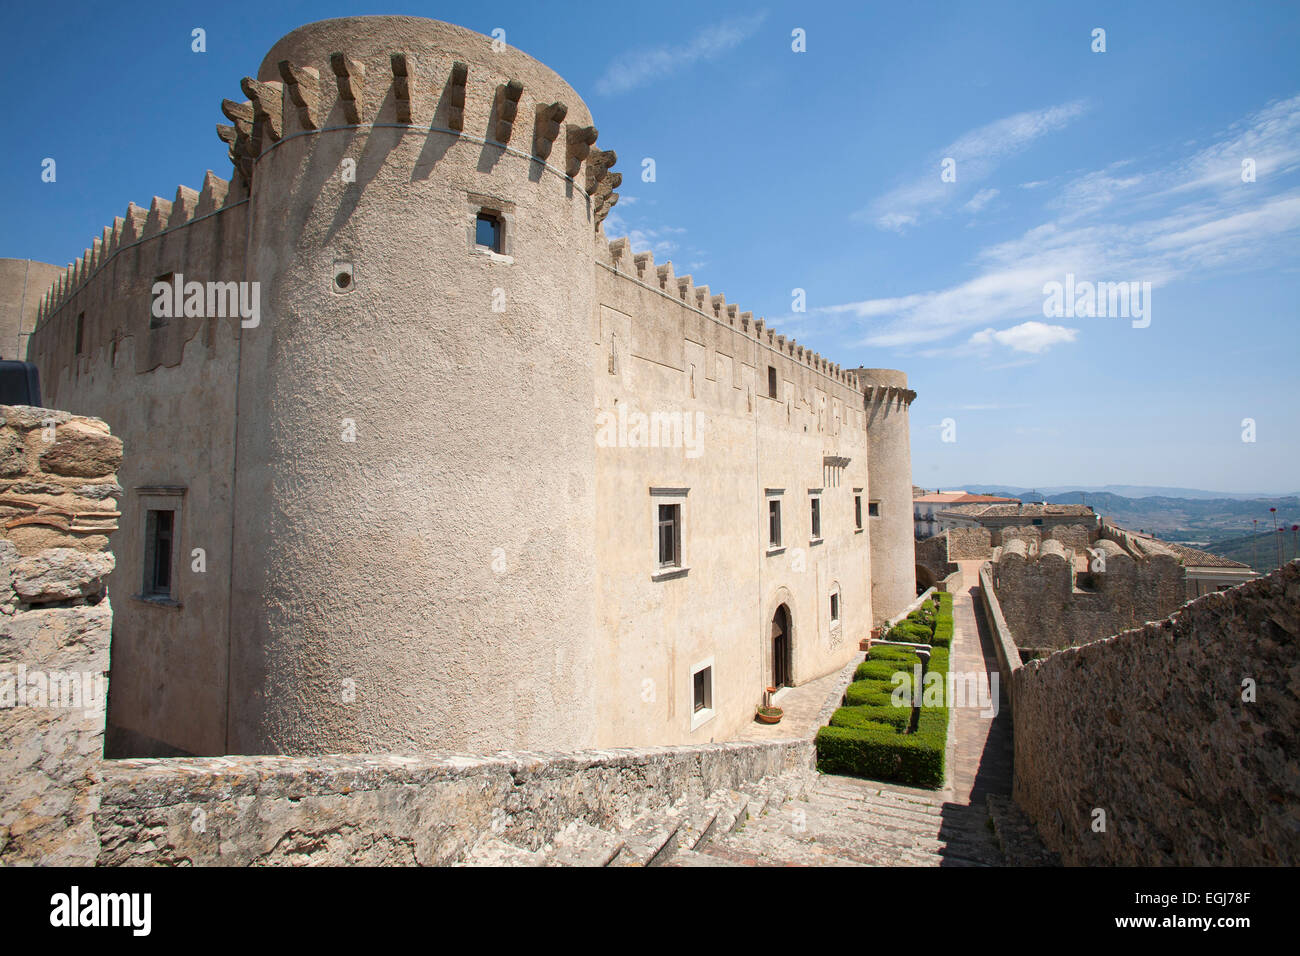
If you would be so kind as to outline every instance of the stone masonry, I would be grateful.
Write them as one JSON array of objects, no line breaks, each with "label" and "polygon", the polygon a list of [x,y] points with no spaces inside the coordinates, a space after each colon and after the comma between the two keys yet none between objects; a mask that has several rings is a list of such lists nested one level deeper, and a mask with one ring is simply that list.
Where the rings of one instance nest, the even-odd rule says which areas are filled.
[{"label": "stone masonry", "polygon": [[[1195,600],[1167,619],[1025,664],[1014,673],[1015,801],[1033,818],[1045,842],[1069,865],[1295,865],[1300,859],[1300,751],[1294,731],[1300,724],[1300,665],[1295,654],[1300,633],[1300,563],[1293,562],[1266,577]],[[1105,811],[1105,830],[1097,829],[1098,811]]]},{"label": "stone masonry", "polygon": [[100,420],[37,408],[0,406],[0,663],[0,864],[90,864],[99,852],[91,818],[98,805],[97,777],[103,744],[111,614],[103,580],[115,564],[106,537],[117,525],[114,497],[121,492],[115,478],[123,446]]}]

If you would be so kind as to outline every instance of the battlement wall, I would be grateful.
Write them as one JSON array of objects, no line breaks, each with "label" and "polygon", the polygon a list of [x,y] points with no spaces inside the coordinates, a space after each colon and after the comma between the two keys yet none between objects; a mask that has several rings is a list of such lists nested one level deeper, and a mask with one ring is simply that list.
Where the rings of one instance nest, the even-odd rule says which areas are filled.
[{"label": "battlement wall", "polygon": [[1003,544],[992,565],[992,579],[1006,620],[1019,646],[1060,648],[1091,642],[1172,613],[1186,601],[1182,566],[1171,554],[1154,554],[1136,558],[1105,539],[1078,558],[1071,545],[1050,537],[1038,543],[1014,537]]},{"label": "battlement wall", "polygon": [[[1083,646],[1067,649],[1013,670],[1014,798],[1033,820],[1047,845],[1069,865],[1104,866],[1295,865],[1300,859],[1300,832],[1297,828],[1296,726],[1300,718],[1300,700],[1293,677],[1300,626],[1300,564],[1294,561],[1267,576],[1187,604],[1170,617]],[[1097,828],[1098,810],[1105,812],[1105,828]]]},{"label": "battlement wall", "polygon": [[[752,415],[760,402],[770,402],[768,367],[776,368],[777,401],[786,407],[786,422],[795,430],[839,434],[842,428],[866,432],[863,393],[850,373],[767,326],[764,320],[725,302],[725,295],[711,293],[708,286],[695,287],[692,276],[675,277],[671,261],[657,267],[650,252],[631,255],[626,237],[598,246],[596,257],[598,298],[607,311],[596,317],[594,332],[597,374],[616,372],[633,357],[683,374],[683,399],[703,396],[705,380],[720,387],[714,392],[717,411]],[[664,395],[664,401],[671,404],[676,396]]]},{"label": "battlement wall", "polygon": [[156,318],[153,314],[153,284],[163,275],[180,274],[186,282],[237,282],[243,280],[247,213],[247,194],[209,171],[200,190],[179,186],[173,201],[155,197],[147,210],[132,203],[77,261],[69,265],[42,297],[35,328],[28,344],[28,359],[39,367],[46,402],[80,411],[78,379],[101,363],[109,370],[118,368],[123,341],[133,339],[133,371],[138,374],[180,363],[186,344],[200,333],[207,349],[215,348],[217,323],[238,327],[240,316]]}]

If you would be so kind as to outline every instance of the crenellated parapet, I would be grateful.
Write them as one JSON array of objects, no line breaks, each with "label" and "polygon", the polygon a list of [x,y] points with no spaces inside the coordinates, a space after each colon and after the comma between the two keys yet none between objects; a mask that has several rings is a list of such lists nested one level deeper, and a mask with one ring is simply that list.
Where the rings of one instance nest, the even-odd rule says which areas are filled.
[{"label": "crenellated parapet", "polygon": [[[609,240],[597,253],[598,261],[615,271],[666,294],[698,312],[740,333],[762,346],[775,351],[795,363],[858,392],[864,389],[853,373],[830,361],[811,349],[798,344],[795,339],[776,333],[761,316],[756,319],[752,311],[742,311],[736,303],[728,303],[724,294],[712,292],[708,285],[696,285],[691,274],[676,276],[671,261],[657,266],[651,250],[632,254],[629,236]],[[903,388],[890,392],[890,397],[910,404],[916,393]],[[597,175],[589,164],[587,176]]]},{"label": "crenellated parapet", "polygon": [[357,38],[355,47],[335,50],[319,63],[316,50],[290,33],[267,56],[257,78],[245,77],[240,84],[244,100],[224,100],[221,108],[230,123],[217,125],[218,136],[227,146],[235,177],[250,189],[259,161],[281,142],[301,135],[408,127],[412,134],[434,137],[455,137],[467,143],[502,147],[506,152],[535,161],[571,183],[589,197],[593,225],[597,230],[618,199],[621,175],[612,171],[616,157],[613,151],[594,149],[598,133],[584,109],[576,109],[553,74],[544,75],[536,62],[513,51],[498,52],[491,38],[444,27],[445,36],[434,40],[423,28],[417,32],[392,35],[393,49],[384,49],[384,37]]},{"label": "crenellated parapet", "polygon": [[242,188],[231,189],[231,183],[207,171],[201,188],[197,190],[180,185],[171,201],[155,195],[147,209],[130,202],[123,216],[117,217],[78,259],[68,265],[42,298],[37,317],[38,326],[80,292],[121,253],[145,241],[184,227],[233,205],[241,204],[248,196]]}]

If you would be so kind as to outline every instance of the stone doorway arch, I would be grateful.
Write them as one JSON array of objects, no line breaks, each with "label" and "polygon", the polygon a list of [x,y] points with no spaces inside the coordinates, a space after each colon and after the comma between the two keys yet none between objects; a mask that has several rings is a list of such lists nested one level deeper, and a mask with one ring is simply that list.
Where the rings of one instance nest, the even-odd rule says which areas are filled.
[{"label": "stone doorway arch", "polygon": [[787,686],[793,686],[793,668],[792,621],[790,612],[787,604],[782,603],[777,608],[772,618],[771,626],[772,656],[771,686],[780,689]]}]

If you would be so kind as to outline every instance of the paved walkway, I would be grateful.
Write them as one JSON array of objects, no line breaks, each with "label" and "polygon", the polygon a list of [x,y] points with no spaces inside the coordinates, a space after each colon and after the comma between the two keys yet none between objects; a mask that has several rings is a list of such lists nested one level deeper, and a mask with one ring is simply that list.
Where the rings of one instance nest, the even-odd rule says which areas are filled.
[{"label": "paved walkway", "polygon": [[983,807],[988,793],[1009,795],[1011,791],[1013,758],[1011,713],[1005,689],[1000,684],[996,654],[979,600],[978,573],[982,561],[959,562],[963,582],[954,592],[954,639],[949,671],[955,674],[978,674],[981,683],[999,679],[999,702],[995,719],[982,715],[981,708],[969,706],[954,708],[954,723],[950,733],[948,786],[954,801]]},{"label": "paved walkway", "polygon": [[804,737],[811,739],[820,727],[827,723],[834,706],[863,655],[855,654],[851,663],[845,668],[799,686],[785,689],[775,702],[784,712],[780,724],[770,725],[751,720],[732,740],[755,741]]}]

